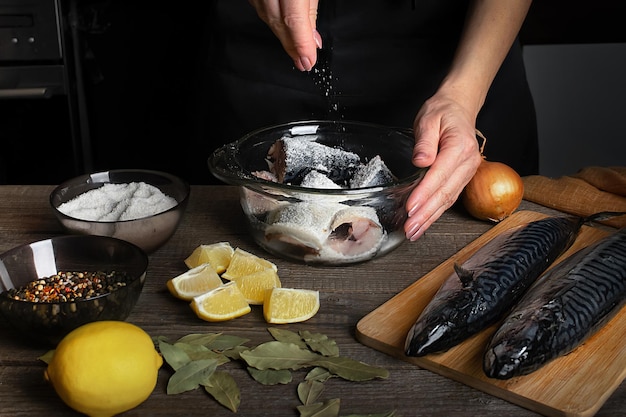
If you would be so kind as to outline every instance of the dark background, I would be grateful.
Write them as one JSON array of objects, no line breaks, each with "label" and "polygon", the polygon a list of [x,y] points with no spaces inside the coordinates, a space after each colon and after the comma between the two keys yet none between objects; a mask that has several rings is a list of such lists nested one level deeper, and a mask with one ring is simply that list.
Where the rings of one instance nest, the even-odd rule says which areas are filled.
[{"label": "dark background", "polygon": [[[80,64],[84,81],[90,150],[88,159],[73,150],[66,98],[62,96],[39,100],[0,100],[0,135],[2,146],[0,157],[0,183],[56,184],[86,170],[104,170],[118,168],[146,168],[167,171],[187,179],[192,183],[215,183],[206,166],[207,153],[185,147],[191,137],[208,142],[211,148],[238,138],[213,138],[204,122],[211,102],[210,92],[203,85],[202,68],[208,57],[205,52],[207,13],[200,2],[181,0],[173,8],[171,3],[152,2],[147,6],[125,1],[83,1],[79,2],[79,39],[71,39],[80,45]],[[589,2],[560,0],[556,1],[535,1],[520,36],[524,45],[626,43],[626,31],[622,28],[626,13],[626,1],[603,1]]]}]

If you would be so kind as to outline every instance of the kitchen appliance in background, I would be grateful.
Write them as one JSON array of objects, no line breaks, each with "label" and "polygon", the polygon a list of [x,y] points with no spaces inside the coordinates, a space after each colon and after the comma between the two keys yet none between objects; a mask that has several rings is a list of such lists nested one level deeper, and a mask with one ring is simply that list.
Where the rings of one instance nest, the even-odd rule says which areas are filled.
[{"label": "kitchen appliance in background", "polygon": [[55,184],[91,169],[89,133],[79,55],[79,43],[77,25],[76,0],[0,0],[0,183],[43,184]]}]

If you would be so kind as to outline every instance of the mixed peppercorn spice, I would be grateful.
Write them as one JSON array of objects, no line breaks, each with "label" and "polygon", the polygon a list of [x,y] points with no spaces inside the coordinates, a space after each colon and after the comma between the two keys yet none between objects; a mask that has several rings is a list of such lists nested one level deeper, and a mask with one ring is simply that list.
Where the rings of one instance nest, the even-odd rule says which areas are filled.
[{"label": "mixed peppercorn spice", "polygon": [[98,271],[92,272],[87,271],[83,272],[60,272],[51,276],[34,280],[25,285],[18,288],[9,289],[6,293],[8,297],[16,300],[34,302],[63,302],[84,300],[100,296],[111,292],[119,288],[127,285],[129,281],[129,275],[123,272],[111,271],[110,272]]}]

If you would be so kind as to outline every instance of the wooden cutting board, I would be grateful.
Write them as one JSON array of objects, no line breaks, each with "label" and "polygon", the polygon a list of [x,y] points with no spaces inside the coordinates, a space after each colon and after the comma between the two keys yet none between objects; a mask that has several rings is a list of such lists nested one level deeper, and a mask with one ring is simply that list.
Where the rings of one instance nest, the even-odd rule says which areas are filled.
[{"label": "wooden cutting board", "polygon": [[[470,386],[547,416],[585,417],[594,415],[606,400],[626,377],[626,314],[626,307],[604,327],[572,353],[555,360],[531,374],[502,381],[486,377],[482,370],[482,353],[496,326],[487,329],[446,352],[417,358],[404,356],[404,342],[409,329],[445,279],[452,273],[454,263],[461,263],[488,241],[508,228],[546,217],[542,214],[530,211],[519,211],[498,224],[430,272],[360,320],[356,328],[357,339],[363,344]],[[584,225],[574,244],[557,262],[577,250],[594,242],[609,232]]]}]

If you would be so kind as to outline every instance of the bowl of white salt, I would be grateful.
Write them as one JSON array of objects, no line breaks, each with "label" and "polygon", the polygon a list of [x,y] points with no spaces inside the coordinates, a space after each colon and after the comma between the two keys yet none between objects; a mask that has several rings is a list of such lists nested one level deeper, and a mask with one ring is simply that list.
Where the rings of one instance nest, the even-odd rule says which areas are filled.
[{"label": "bowl of white salt", "polygon": [[115,237],[135,244],[148,253],[152,253],[168,241],[176,230],[186,209],[190,193],[190,186],[185,180],[164,172],[135,169],[118,169],[82,175],[66,181],[57,186],[50,194],[50,203],[64,230],[69,233]]}]

